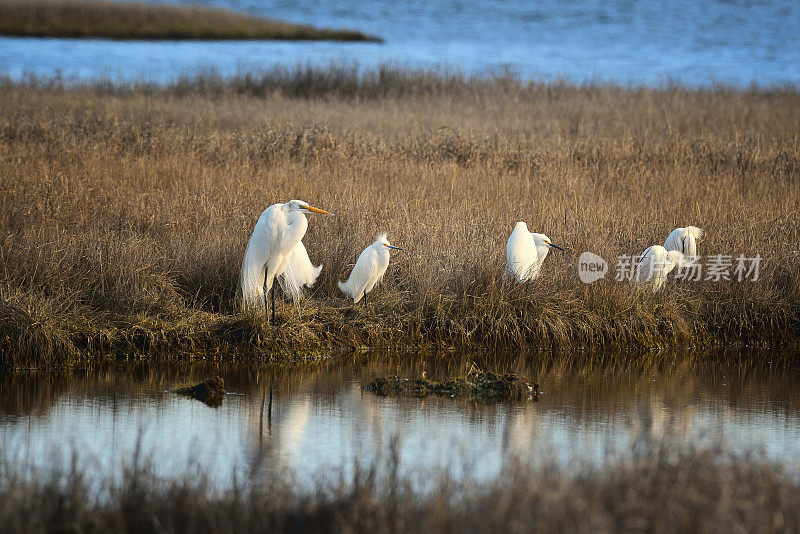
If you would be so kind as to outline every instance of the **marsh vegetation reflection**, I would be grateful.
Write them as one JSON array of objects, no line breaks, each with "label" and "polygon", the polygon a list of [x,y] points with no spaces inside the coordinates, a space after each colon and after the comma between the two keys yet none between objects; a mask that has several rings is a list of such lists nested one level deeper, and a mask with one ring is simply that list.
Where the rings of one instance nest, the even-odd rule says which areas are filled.
[{"label": "marsh vegetation reflection", "polygon": [[[745,360],[735,356],[678,356],[659,353],[651,357],[595,354],[560,356],[435,355],[339,356],[318,364],[256,370],[243,366],[198,365],[166,368],[144,366],[55,373],[32,372],[3,375],[0,399],[0,443],[17,465],[64,472],[76,458],[92,476],[120,477],[120,466],[142,453],[158,476],[173,477],[199,469],[221,488],[256,471],[285,470],[303,486],[368,465],[397,451],[400,469],[406,474],[440,469],[481,480],[493,479],[510,456],[532,464],[585,465],[615,457],[650,453],[648,445],[668,439],[679,446],[720,446],[735,452],[761,449],[770,460],[791,464],[800,452],[800,436],[798,371],[785,363],[785,354],[762,354]],[[360,387],[376,376],[443,377],[462,374],[472,363],[536,380],[541,386],[540,401],[489,402],[438,397],[379,396]],[[228,393],[217,408],[172,393],[177,386],[196,382],[214,374],[223,377]]]}]

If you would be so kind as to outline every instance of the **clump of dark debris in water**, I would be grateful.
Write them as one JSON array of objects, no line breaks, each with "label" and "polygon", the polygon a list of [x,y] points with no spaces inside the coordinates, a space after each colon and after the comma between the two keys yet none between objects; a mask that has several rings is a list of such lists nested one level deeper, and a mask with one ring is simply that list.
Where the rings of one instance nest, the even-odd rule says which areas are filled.
[{"label": "clump of dark debris in water", "polygon": [[178,388],[174,392],[178,394],[190,397],[201,401],[210,406],[215,407],[220,406],[225,393],[224,382],[221,377],[217,376],[209,378],[205,381],[195,385]]},{"label": "clump of dark debris in water", "polygon": [[432,395],[448,396],[452,398],[478,398],[488,400],[512,399],[516,400],[531,399],[535,401],[539,401],[539,383],[531,384],[513,374],[501,374],[481,370],[473,364],[465,376],[441,381],[428,379],[411,379],[392,376],[376,378],[361,388],[373,392],[381,396],[404,395],[419,397],[426,397]]}]

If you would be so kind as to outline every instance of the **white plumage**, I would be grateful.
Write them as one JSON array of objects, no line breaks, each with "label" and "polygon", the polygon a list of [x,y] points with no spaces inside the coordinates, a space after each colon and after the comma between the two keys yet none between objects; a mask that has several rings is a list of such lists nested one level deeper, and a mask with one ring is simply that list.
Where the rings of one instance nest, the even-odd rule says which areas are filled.
[{"label": "white plumage", "polygon": [[242,304],[244,309],[256,309],[262,305],[267,309],[266,295],[272,288],[276,277],[281,276],[287,269],[296,250],[297,254],[291,273],[284,280],[291,296],[299,295],[301,286],[315,280],[320,268],[314,268],[307,255],[300,252],[301,241],[306,232],[308,223],[304,213],[319,213],[328,214],[328,212],[311,206],[301,200],[292,200],[286,203],[277,203],[269,207],[261,214],[248,243],[240,274],[240,284],[242,292]]},{"label": "white plumage", "polygon": [[390,256],[389,249],[404,250],[389,244],[386,234],[380,234],[374,243],[366,248],[360,255],[349,277],[345,282],[339,281],[338,285],[341,291],[352,298],[356,304],[382,279],[388,267]]},{"label": "white plumage", "polygon": [[688,226],[673,230],[669,235],[664,244],[664,248],[668,251],[677,251],[687,256],[697,256],[697,247],[696,243],[702,238],[703,232],[700,228],[693,226]]},{"label": "white plumage", "polygon": [[653,245],[645,250],[638,261],[636,271],[636,280],[640,283],[652,282],[652,287],[653,293],[663,288],[667,275],[676,267],[683,266],[684,258],[682,253],[675,250],[667,251],[666,248],[659,245]]},{"label": "white plumage", "polygon": [[525,282],[538,277],[543,263],[551,247],[564,251],[563,249],[551,243],[549,238],[543,234],[529,232],[526,222],[517,222],[513,231],[507,242],[507,271],[519,282]]},{"label": "white plumage", "polygon": [[280,275],[279,280],[282,290],[291,297],[296,304],[302,293],[303,287],[312,287],[324,266],[321,264],[315,267],[311,261],[304,245],[301,240],[294,248],[292,252],[287,266],[283,273]]}]

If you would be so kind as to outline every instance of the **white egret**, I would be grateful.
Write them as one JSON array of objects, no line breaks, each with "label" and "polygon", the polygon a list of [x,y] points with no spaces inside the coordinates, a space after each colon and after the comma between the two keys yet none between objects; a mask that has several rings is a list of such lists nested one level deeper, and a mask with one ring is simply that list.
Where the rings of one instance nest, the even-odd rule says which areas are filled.
[{"label": "white egret", "polygon": [[516,278],[517,282],[525,282],[538,277],[542,265],[551,247],[563,251],[561,247],[554,245],[545,234],[530,232],[525,222],[517,222],[513,231],[507,242],[507,271]]},{"label": "white egret", "polygon": [[304,286],[309,287],[313,286],[323,267],[322,263],[315,267],[311,261],[304,245],[301,240],[294,248],[291,254],[289,262],[286,268],[279,278],[280,285],[284,292],[289,295],[296,304],[300,297]]},{"label": "white egret", "polygon": [[390,255],[389,249],[400,250],[404,249],[389,244],[386,233],[379,235],[374,243],[366,248],[360,255],[349,277],[345,282],[339,281],[338,285],[341,291],[353,298],[354,304],[359,302],[363,297],[366,304],[366,296],[383,277],[388,267]]},{"label": "white egret", "polygon": [[[248,243],[240,274],[240,283],[242,291],[242,304],[244,309],[257,309],[263,300],[265,314],[268,310],[267,293],[272,289],[272,321],[275,317],[274,300],[274,279],[283,274],[306,232],[308,225],[305,213],[331,214],[324,210],[311,206],[306,201],[292,200],[286,203],[277,203],[270,206],[261,214]],[[288,280],[290,286],[299,288],[310,279],[314,268],[306,254],[304,259],[298,252],[297,265],[297,279],[293,277]]]},{"label": "white egret", "polygon": [[677,251],[687,256],[697,256],[697,248],[696,243],[702,238],[703,232],[701,229],[694,226],[688,226],[681,228],[677,228],[670,233],[664,244],[664,248],[668,251]]},{"label": "white egret", "polygon": [[659,245],[653,245],[645,250],[639,258],[636,268],[636,280],[640,283],[644,283],[652,281],[652,288],[653,292],[659,291],[664,286],[667,275],[676,267],[681,267],[684,263],[684,257],[681,252],[673,250],[667,251],[667,249]]}]

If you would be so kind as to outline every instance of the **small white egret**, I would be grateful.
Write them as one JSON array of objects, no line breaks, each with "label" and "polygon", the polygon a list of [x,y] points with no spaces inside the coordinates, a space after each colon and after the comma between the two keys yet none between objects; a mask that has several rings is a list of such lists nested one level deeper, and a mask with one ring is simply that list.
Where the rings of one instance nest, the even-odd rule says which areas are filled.
[{"label": "small white egret", "polygon": [[318,275],[307,256],[300,253],[299,245],[309,225],[304,213],[332,214],[324,210],[310,206],[306,201],[292,200],[286,203],[277,203],[270,206],[261,214],[248,243],[240,274],[240,283],[242,291],[242,304],[244,309],[257,309],[263,303],[266,314],[268,310],[267,293],[272,289],[272,321],[275,317],[274,298],[274,284],[275,278],[284,274],[296,250],[297,258],[290,276],[285,278],[288,287],[293,288],[289,293],[293,296],[299,292],[302,285]]},{"label": "small white egret", "polygon": [[542,265],[551,247],[563,251],[561,247],[553,244],[547,236],[543,234],[529,232],[526,222],[517,222],[513,231],[507,242],[507,271],[516,278],[517,282],[525,282],[538,277]]},{"label": "small white egret", "polygon": [[673,250],[667,251],[667,249],[659,245],[653,245],[645,250],[640,257],[637,264],[635,273],[637,282],[642,283],[652,281],[652,291],[656,292],[663,288],[667,276],[675,267],[681,267],[684,263],[684,257],[681,252]]},{"label": "small white egret", "polygon": [[360,255],[349,277],[345,282],[339,281],[338,285],[341,291],[353,298],[354,304],[359,302],[363,297],[366,305],[366,296],[383,277],[388,267],[390,256],[389,249],[400,250],[404,249],[389,244],[386,233],[379,235],[374,243],[366,248]]},{"label": "small white egret", "polygon": [[668,251],[677,251],[687,256],[697,256],[697,248],[696,243],[702,238],[703,232],[700,228],[693,226],[688,226],[681,228],[677,228],[670,233],[664,244],[664,248]]}]

